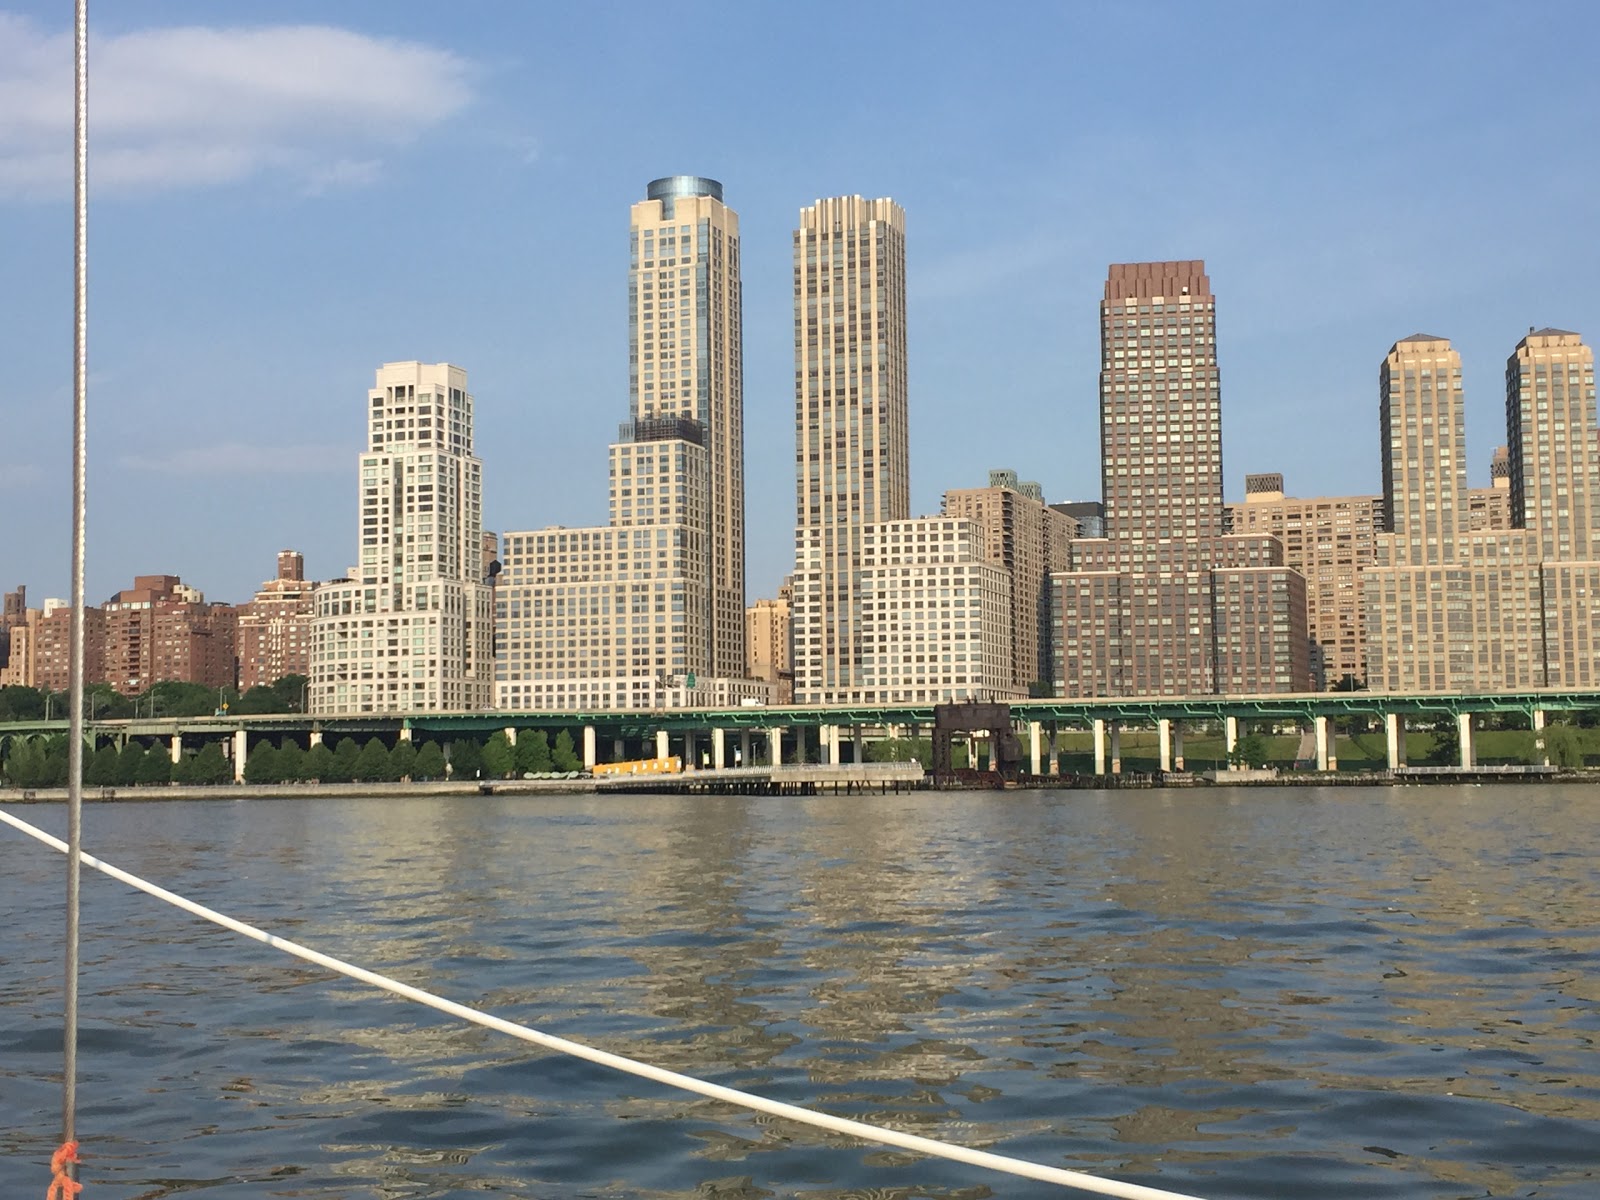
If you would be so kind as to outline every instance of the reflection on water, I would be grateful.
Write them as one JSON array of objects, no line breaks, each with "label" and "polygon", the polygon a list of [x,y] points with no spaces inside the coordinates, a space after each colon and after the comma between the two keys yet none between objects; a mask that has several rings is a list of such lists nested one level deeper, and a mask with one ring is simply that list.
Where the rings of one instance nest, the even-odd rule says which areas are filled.
[{"label": "reflection on water", "polygon": [[[223,910],[412,983],[568,1037],[791,1102],[1005,1153],[1214,1197],[1594,1196],[1600,1113],[1600,931],[1594,914],[1600,843],[1592,788],[1509,787],[931,795],[784,800],[728,797],[285,801],[92,806],[85,818],[89,849]],[[438,1017],[237,939],[91,874],[85,880],[83,1130],[95,1199],[170,1196],[446,1197],[496,1190],[515,1195],[630,1197],[960,1197],[1061,1195],[1059,1190],[874,1147],[648,1085]],[[0,928],[0,1150],[8,1164],[48,1158],[57,1108],[60,861],[7,834],[0,842],[0,895],[14,919]]]}]

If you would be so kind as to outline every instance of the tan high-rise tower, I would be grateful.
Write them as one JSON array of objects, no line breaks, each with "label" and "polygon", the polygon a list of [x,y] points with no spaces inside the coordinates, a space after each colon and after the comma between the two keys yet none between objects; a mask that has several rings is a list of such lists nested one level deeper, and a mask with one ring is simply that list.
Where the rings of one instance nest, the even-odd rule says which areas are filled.
[{"label": "tan high-rise tower", "polygon": [[794,620],[795,702],[811,704],[845,703],[862,699],[862,618],[860,584],[864,531],[872,524],[905,520],[910,514],[904,209],[891,200],[854,196],[821,200],[802,210],[794,238],[797,527]]},{"label": "tan high-rise tower", "polygon": [[1516,347],[1506,366],[1506,404],[1512,526],[1534,531],[1541,559],[1590,560],[1597,556],[1597,523],[1600,519],[1600,448],[1595,439],[1596,412],[1594,354],[1577,333],[1547,328],[1529,332]]},{"label": "tan high-rise tower", "polygon": [[619,440],[631,443],[656,419],[689,419],[702,426],[709,463],[707,511],[710,519],[708,599],[712,674],[739,678],[745,671],[745,529],[743,456],[741,288],[738,215],[723,204],[721,183],[697,176],[671,176],[649,182],[646,199],[632,205],[629,286],[631,425]]}]

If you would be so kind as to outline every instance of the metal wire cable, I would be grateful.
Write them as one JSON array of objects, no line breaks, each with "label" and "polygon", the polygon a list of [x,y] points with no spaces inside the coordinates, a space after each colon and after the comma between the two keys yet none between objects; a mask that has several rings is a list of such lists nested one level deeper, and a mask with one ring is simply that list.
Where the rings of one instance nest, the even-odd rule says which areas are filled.
[{"label": "metal wire cable", "polygon": [[[68,767],[68,819],[63,1052],[62,1143],[76,1141],[76,1078],[79,975],[80,969],[79,928],[82,790],[84,754],[86,478],[87,406],[87,0],[75,0],[75,106],[74,243],[73,488],[70,643],[70,697]],[[76,1166],[68,1166],[69,1177],[76,1180]]]},{"label": "metal wire cable", "polygon": [[[533,1044],[615,1070],[746,1108],[868,1141],[1010,1174],[1127,1200],[1200,1200],[1193,1196],[1157,1188],[1113,1180],[956,1145],[819,1112],[720,1085],[613,1054],[487,1014],[277,936],[202,905],[85,853],[81,859],[86,865],[176,907],[283,952],[447,1014]],[[66,850],[64,842],[1,809],[0,820],[58,850]]]}]

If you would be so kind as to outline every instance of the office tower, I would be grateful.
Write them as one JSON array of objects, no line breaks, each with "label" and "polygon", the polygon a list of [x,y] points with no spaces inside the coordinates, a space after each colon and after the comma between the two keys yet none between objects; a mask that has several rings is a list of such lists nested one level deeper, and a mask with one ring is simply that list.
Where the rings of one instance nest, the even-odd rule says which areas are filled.
[{"label": "office tower", "polygon": [[1374,562],[1364,573],[1362,593],[1367,626],[1369,689],[1386,692],[1493,691],[1542,686],[1546,677],[1540,610],[1540,573],[1537,543],[1523,530],[1472,529],[1466,474],[1463,384],[1460,357],[1447,339],[1418,333],[1393,344],[1380,371],[1380,419],[1385,532],[1375,537]]},{"label": "office tower", "polygon": [[311,710],[318,713],[479,711],[490,707],[493,656],[490,592],[481,580],[482,467],[474,452],[473,398],[467,392],[467,373],[457,366],[414,362],[384,363],[368,396],[369,448],[359,456],[360,562],[341,580],[316,588],[311,665]]},{"label": "office tower", "polygon": [[313,593],[315,584],[305,580],[303,555],[286,549],[278,554],[276,577],[263,583],[251,601],[238,607],[239,690],[244,693],[253,687],[269,686],[288,675],[309,675],[313,624],[315,615]]},{"label": "office tower", "polygon": [[1033,690],[1047,691],[1053,673],[1050,646],[1050,574],[1067,569],[1070,559],[1070,544],[1080,529],[1078,521],[1044,502],[1039,484],[1019,481],[1015,470],[992,470],[987,487],[947,490],[942,503],[943,515],[971,520],[983,530],[981,556],[1006,570],[1011,580],[1012,611],[1011,632],[1013,666],[1008,686],[1026,695]]},{"label": "office tower", "polygon": [[1576,333],[1547,328],[1528,332],[1509,357],[1506,371],[1507,467],[1512,525],[1527,532],[1541,563],[1540,595],[1546,687],[1590,688],[1600,684],[1600,544],[1600,450],[1596,438],[1596,387],[1593,352]]},{"label": "office tower", "polygon": [[1228,506],[1229,526],[1232,533],[1271,535],[1283,543],[1285,565],[1300,573],[1306,581],[1308,635],[1313,646],[1312,687],[1339,688],[1361,683],[1366,673],[1365,621],[1360,603],[1362,574],[1373,561],[1375,535],[1382,530],[1382,497],[1374,495],[1297,499],[1285,496],[1282,473],[1247,474],[1244,503]]},{"label": "office tower", "polygon": [[[649,182],[646,199],[632,205],[629,286],[630,416],[635,425],[661,419],[694,421],[701,428],[708,464],[709,548],[707,594],[710,611],[710,674],[738,678],[745,670],[745,543],[740,256],[738,214],[723,204],[723,189],[718,181],[694,176],[671,176]],[[634,440],[626,431],[620,441]]]},{"label": "office tower", "polygon": [[1052,576],[1052,640],[1056,689],[1064,696],[1202,695],[1303,691],[1311,686],[1304,578],[1284,564],[1282,544],[1271,536],[1225,533],[1222,481],[1220,380],[1216,354],[1215,299],[1202,261],[1111,265],[1101,305],[1100,413],[1105,537],[1074,541],[1070,570]]},{"label": "office tower", "polygon": [[794,622],[795,701],[807,704],[847,703],[864,700],[862,606],[858,583],[867,529],[878,523],[906,520],[910,511],[904,210],[891,200],[855,196],[820,200],[802,211],[794,237],[796,449],[796,556]]}]

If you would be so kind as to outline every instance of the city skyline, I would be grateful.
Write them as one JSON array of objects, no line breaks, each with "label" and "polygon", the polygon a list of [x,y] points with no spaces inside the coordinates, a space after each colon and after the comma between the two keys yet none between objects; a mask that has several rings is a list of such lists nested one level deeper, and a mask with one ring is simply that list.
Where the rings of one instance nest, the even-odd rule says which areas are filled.
[{"label": "city skyline", "polygon": [[[695,97],[670,122],[637,121],[657,54],[688,39],[676,26],[631,38],[623,15],[579,9],[472,25],[410,3],[342,7],[340,30],[291,23],[328,19],[310,3],[236,6],[222,27],[210,5],[173,1],[96,14],[96,100],[103,114],[150,82],[136,53],[204,35],[240,64],[233,85],[210,91],[204,116],[173,117],[197,106],[124,103],[92,130],[89,597],[102,600],[134,574],[171,573],[239,604],[281,547],[302,548],[311,578],[337,579],[347,560],[348,462],[362,431],[344,404],[386,360],[454,361],[472,369],[485,462],[487,528],[582,524],[607,498],[589,448],[608,441],[627,388],[627,327],[613,245],[639,180],[683,170],[717,177],[740,197],[744,286],[748,597],[773,595],[792,555],[790,234],[795,210],[820,195],[888,195],[907,208],[912,513],[936,513],[940,495],[1003,463],[1042,483],[1051,501],[1096,497],[1094,296],[1107,262],[1203,257],[1228,306],[1217,333],[1228,418],[1223,450],[1225,496],[1240,500],[1245,473],[1287,468],[1300,496],[1369,494],[1381,487],[1373,379],[1386,347],[1422,328],[1449,338],[1464,358],[1469,483],[1480,486],[1497,433],[1504,357],[1530,325],[1598,336],[1600,303],[1582,284],[1600,258],[1589,206],[1595,164],[1567,148],[1593,142],[1598,85],[1584,51],[1600,21],[1586,6],[1554,4],[1537,23],[1509,20],[1509,7],[1353,6],[1335,23],[1292,13],[1197,15],[1174,5],[1002,15],[989,33],[995,48],[952,78],[874,62],[871,36],[840,50],[839,70],[863,69],[863,107],[888,115],[896,152],[835,126],[793,127],[784,76],[807,60],[760,12],[726,11],[714,34],[740,104]],[[6,522],[0,573],[41,599],[66,593],[68,201],[46,145],[70,126],[70,62],[55,9],[31,3],[0,10],[1,80],[19,99],[19,119],[0,135],[0,198],[29,287],[0,302],[17,372],[1,410],[0,511],[27,511],[29,523]],[[281,108],[250,91],[252,54],[362,68],[364,79],[431,74],[427,97],[288,71]],[[866,31],[899,36],[911,61],[945,61],[965,48],[934,12],[865,14]],[[1137,42],[1155,85],[1111,102],[1114,69],[1078,62],[1071,45]],[[1377,18],[1427,24],[1438,54],[1425,60],[1371,37]],[[1107,192],[1102,182],[1158,158],[1193,187]],[[1418,125],[1428,127],[1450,176],[1402,171]],[[373,302],[373,295],[428,291],[427,255],[450,264],[438,301]],[[1548,63],[1514,92],[1485,86],[1517,54]],[[169,101],[196,80],[179,56],[152,99]]]}]

